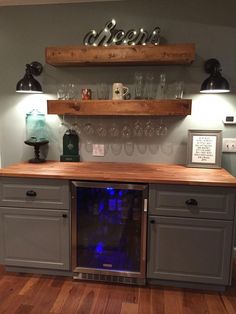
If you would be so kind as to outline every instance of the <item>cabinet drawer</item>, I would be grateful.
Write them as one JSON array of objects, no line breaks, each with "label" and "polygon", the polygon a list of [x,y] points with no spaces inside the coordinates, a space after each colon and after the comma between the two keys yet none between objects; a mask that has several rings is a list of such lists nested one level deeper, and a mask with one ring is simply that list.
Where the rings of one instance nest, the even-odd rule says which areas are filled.
[{"label": "cabinet drawer", "polygon": [[189,217],[203,218],[224,219],[233,220],[235,203],[235,195],[236,189],[232,188],[213,187],[193,186],[183,186],[150,184],[149,205],[149,213],[156,215],[170,216]]},{"label": "cabinet drawer", "polygon": [[69,209],[69,182],[65,180],[38,179],[12,178],[2,178],[0,182],[0,205],[3,206],[20,207],[39,208],[62,209]]}]

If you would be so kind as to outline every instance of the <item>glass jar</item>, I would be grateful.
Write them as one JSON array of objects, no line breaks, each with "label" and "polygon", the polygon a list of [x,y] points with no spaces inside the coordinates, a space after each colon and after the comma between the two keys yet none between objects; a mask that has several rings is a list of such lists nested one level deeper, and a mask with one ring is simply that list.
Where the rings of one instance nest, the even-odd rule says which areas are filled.
[{"label": "glass jar", "polygon": [[47,140],[48,137],[46,127],[45,119],[45,115],[44,114],[39,112],[37,109],[33,109],[31,112],[26,114],[26,140],[32,142],[41,142]]}]

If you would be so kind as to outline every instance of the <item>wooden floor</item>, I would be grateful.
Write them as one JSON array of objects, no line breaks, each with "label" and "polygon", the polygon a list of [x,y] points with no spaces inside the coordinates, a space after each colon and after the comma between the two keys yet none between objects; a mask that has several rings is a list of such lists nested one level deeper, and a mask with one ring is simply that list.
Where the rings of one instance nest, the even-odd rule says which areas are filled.
[{"label": "wooden floor", "polygon": [[183,314],[223,314],[227,313],[231,314],[236,313],[236,265],[235,263],[233,285],[225,293],[209,292],[172,288],[163,288],[159,287],[155,288],[127,286],[98,283],[90,283],[78,281],[74,281],[70,278],[66,278],[50,276],[43,276],[13,273],[6,273],[0,265],[0,314],[26,314],[30,313],[45,314],[49,313],[54,314],[58,313],[69,314],[88,314],[93,313],[98,314],[102,313],[109,314]]}]

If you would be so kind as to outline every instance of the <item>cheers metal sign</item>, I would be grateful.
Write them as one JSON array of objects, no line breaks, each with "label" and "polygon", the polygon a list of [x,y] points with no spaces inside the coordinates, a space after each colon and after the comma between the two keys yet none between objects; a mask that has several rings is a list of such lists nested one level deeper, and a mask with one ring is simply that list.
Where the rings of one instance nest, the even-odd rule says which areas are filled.
[{"label": "cheers metal sign", "polygon": [[84,45],[95,46],[101,45],[105,46],[114,45],[144,45],[148,44],[159,45],[160,41],[160,27],[155,27],[153,31],[149,33],[142,28],[138,30],[131,29],[126,32],[120,29],[119,30],[115,30],[116,22],[114,18],[106,23],[104,28],[99,33],[94,30],[89,31],[85,36],[83,41]]}]

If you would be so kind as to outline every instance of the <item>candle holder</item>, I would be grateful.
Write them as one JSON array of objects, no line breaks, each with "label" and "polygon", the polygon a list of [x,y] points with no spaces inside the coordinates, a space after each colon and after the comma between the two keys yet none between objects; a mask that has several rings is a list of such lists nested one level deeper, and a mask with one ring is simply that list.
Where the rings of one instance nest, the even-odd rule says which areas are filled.
[{"label": "candle holder", "polygon": [[49,141],[47,140],[35,141],[31,140],[28,140],[24,141],[24,143],[30,146],[33,146],[34,148],[35,157],[29,160],[30,163],[41,163],[45,162],[45,160],[44,158],[40,158],[40,147],[49,143]]}]

